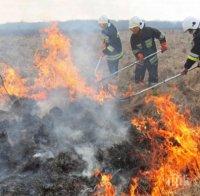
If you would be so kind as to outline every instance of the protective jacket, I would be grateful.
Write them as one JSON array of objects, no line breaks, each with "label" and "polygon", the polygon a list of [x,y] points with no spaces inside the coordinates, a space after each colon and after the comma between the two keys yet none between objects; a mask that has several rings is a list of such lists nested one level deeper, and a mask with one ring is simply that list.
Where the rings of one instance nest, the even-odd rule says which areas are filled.
[{"label": "protective jacket", "polygon": [[[165,36],[158,30],[154,28],[148,27],[143,27],[138,34],[132,34],[130,41],[133,53],[136,57],[137,53],[143,53],[145,57],[151,54],[156,52],[157,50],[155,42],[155,38],[159,40],[161,44],[165,42],[166,42]],[[157,62],[157,54],[149,59],[150,63],[152,63],[152,64]]]},{"label": "protective jacket", "polygon": [[194,32],[193,36],[193,40],[192,45],[193,45],[191,50],[190,54],[189,54],[185,64],[185,68],[187,69],[191,68],[194,63],[200,60],[200,30],[199,28]]},{"label": "protective jacket", "polygon": [[103,53],[107,55],[107,60],[110,61],[114,61],[118,60],[123,57],[122,46],[121,41],[118,33],[116,28],[113,24],[109,22],[107,27],[106,28],[102,30],[103,40],[104,43],[106,47],[105,48],[103,51]]}]

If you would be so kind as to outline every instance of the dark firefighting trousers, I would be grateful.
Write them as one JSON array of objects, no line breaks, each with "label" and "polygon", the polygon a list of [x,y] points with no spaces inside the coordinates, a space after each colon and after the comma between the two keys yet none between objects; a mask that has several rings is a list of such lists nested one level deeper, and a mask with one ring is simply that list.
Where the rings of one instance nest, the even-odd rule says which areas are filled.
[{"label": "dark firefighting trousers", "polygon": [[115,60],[111,60],[113,61],[107,60],[108,67],[110,72],[110,74],[117,72],[118,70],[119,59]]},{"label": "dark firefighting trousers", "polygon": [[145,60],[143,63],[137,64],[136,63],[135,74],[135,83],[139,83],[144,81],[145,74],[146,70],[148,70],[149,76],[148,81],[150,86],[153,83],[157,83],[158,81],[158,62],[150,63],[149,60]]}]

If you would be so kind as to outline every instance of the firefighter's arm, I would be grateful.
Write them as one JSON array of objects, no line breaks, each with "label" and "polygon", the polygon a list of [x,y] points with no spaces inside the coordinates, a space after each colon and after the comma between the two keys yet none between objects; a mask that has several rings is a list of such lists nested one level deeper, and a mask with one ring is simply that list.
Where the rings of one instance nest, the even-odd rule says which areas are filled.
[{"label": "firefighter's arm", "polygon": [[110,44],[109,35],[103,34],[103,53],[106,54],[107,54],[114,51],[114,46],[113,48]]},{"label": "firefighter's arm", "polygon": [[103,34],[103,41],[102,46],[103,50],[102,50],[104,54],[108,54],[109,52],[108,48],[109,46],[109,36],[105,34]]},{"label": "firefighter's arm", "polygon": [[161,43],[166,42],[166,39],[164,34],[159,31],[159,30],[155,28],[150,28],[152,29],[153,37],[159,40],[160,42]]},{"label": "firefighter's arm", "polygon": [[191,50],[190,54],[188,56],[184,66],[186,70],[187,69],[190,69],[194,63],[199,61],[200,59],[199,55],[198,55],[200,52],[200,35],[198,38],[197,36],[194,40],[194,45],[192,49]]},{"label": "firefighter's arm", "polygon": [[[130,42],[131,46],[131,48],[134,56],[135,55],[136,57],[137,53],[142,53],[142,50],[137,46],[140,44],[136,44],[134,41],[133,37],[131,36]],[[142,48],[142,45],[141,46]]]},{"label": "firefighter's arm", "polygon": [[135,44],[135,43],[132,37],[131,36],[131,40],[130,40],[132,51],[137,60],[139,60],[141,63],[144,59],[144,55],[142,51],[138,46],[140,44]]},{"label": "firefighter's arm", "polygon": [[[117,38],[118,37],[118,33],[116,28],[113,26],[112,26],[108,32],[108,36],[111,37]],[[115,49],[110,42],[110,38],[107,43],[106,50],[107,48],[107,52],[111,52],[112,53]]]},{"label": "firefighter's arm", "polygon": [[115,50],[114,47],[113,47],[109,44],[108,43],[104,43],[103,53],[106,54],[111,53]]},{"label": "firefighter's arm", "polygon": [[153,33],[153,37],[159,40],[160,41],[161,49],[162,52],[165,52],[168,48],[166,40],[165,35],[157,29],[153,28],[152,29]]}]

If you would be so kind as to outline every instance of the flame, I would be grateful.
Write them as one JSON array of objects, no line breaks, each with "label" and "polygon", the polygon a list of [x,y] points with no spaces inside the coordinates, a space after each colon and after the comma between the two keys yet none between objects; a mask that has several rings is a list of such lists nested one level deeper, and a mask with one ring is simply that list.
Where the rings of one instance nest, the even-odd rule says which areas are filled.
[{"label": "flame", "polygon": [[108,99],[113,99],[117,91],[116,85],[108,84],[110,85],[98,85],[98,89],[96,85],[88,85],[85,79],[81,75],[79,70],[74,64],[72,59],[71,48],[70,40],[61,33],[56,23],[53,23],[51,27],[44,30],[45,36],[42,44],[43,48],[42,50],[38,50],[34,56],[34,66],[37,70],[38,74],[34,81],[34,86],[26,86],[26,80],[21,78],[17,71],[10,66],[5,66],[3,75],[4,77],[4,84],[6,87],[6,91],[3,85],[0,89],[0,93],[4,95],[9,93],[10,95],[14,95],[18,97],[25,97],[37,100],[43,100],[48,98],[48,94],[53,90],[60,89],[64,89],[68,94],[70,100],[80,97],[86,97],[94,101],[101,103]]},{"label": "flame", "polygon": [[[112,176],[111,174],[106,174],[98,172],[98,175],[100,175],[100,182],[97,186],[97,190],[94,194],[94,196],[115,196],[116,194],[116,189],[112,184],[111,182]],[[97,173],[96,174],[97,176]]]},{"label": "flame", "polygon": [[[163,96],[159,97],[151,97],[147,99],[147,103],[152,102],[157,106],[157,111],[160,115],[160,121],[157,121],[152,118],[133,119],[132,122],[138,129],[146,133],[146,134],[151,140],[153,148],[151,164],[151,170],[147,172],[143,172],[143,175],[148,177],[148,178],[153,184],[153,188],[151,194],[156,196],[165,193],[166,195],[171,194],[183,188],[189,188],[192,182],[195,182],[200,176],[200,151],[199,147],[200,137],[199,130],[200,132],[200,127],[196,127],[191,125],[188,120],[184,115],[179,113],[177,106],[172,102],[170,96]],[[165,140],[161,143],[154,139],[158,136],[162,136]],[[133,179],[135,183],[138,180]]]},{"label": "flame", "polygon": [[122,98],[125,98],[130,96],[134,94],[134,90],[131,84],[129,84],[127,90],[123,93],[122,94]]},{"label": "flame", "polygon": [[4,96],[8,94],[11,96],[24,97],[26,97],[28,93],[28,90],[26,86],[26,80],[21,78],[18,72],[10,66],[8,65],[4,65],[3,67],[1,79],[2,84],[0,88],[0,94]]},{"label": "flame", "polygon": [[[60,32],[56,23],[55,23],[49,28],[44,30],[46,37],[43,44],[43,50],[44,50],[43,54],[39,51],[35,56],[35,64],[38,70],[38,77],[35,82],[35,89],[43,89],[43,91],[48,91],[54,89],[63,88],[68,90],[69,96],[72,100],[78,96],[85,96],[92,99],[96,101],[102,102],[106,99],[112,98],[112,95],[101,86],[98,91],[93,87],[88,85],[85,80],[80,74],[78,68],[74,64],[72,59],[71,48],[70,40],[66,37]],[[111,90],[114,93],[116,88],[112,87]]]},{"label": "flame", "polygon": [[34,89],[31,87],[29,87],[25,84],[27,83],[27,79],[21,77],[16,67],[15,70],[12,66],[5,64],[4,63],[2,70],[1,80],[2,85],[0,87],[1,101],[6,101],[6,95],[20,97],[33,99],[38,100],[42,100],[47,98],[46,94],[43,92],[34,92]]},{"label": "flame", "polygon": [[138,184],[137,183],[138,179],[136,178],[131,180],[133,181],[130,187],[130,196],[135,196],[136,194],[136,192]]}]

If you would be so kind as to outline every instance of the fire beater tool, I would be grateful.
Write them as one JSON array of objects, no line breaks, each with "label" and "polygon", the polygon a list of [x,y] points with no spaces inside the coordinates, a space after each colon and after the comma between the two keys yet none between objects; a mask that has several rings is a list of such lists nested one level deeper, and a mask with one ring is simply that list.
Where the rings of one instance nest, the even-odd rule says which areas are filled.
[{"label": "fire beater tool", "polygon": [[97,76],[97,72],[99,68],[101,62],[104,56],[103,54],[99,59],[97,64],[95,68],[95,73],[94,71],[95,75],[96,76]]},{"label": "fire beater tool", "polygon": [[[115,76],[117,74],[131,67],[136,64],[139,64],[140,62],[141,61],[136,61],[132,63],[131,64],[124,67],[125,68],[120,69],[117,71],[102,79],[98,81],[97,82],[97,83],[101,83],[105,81],[105,80],[109,80]],[[158,51],[149,55],[144,58],[144,60],[145,60],[161,52],[161,50],[158,50]]]},{"label": "fire beater tool", "polygon": [[[163,84],[167,83],[172,80],[182,76],[182,74],[180,73],[172,77],[170,77],[150,87],[144,89],[130,96],[123,98],[119,98],[119,101],[124,101],[129,100],[134,97],[139,95],[150,90],[160,86]],[[200,64],[196,65],[198,66],[195,66],[188,70],[189,71],[191,71],[195,69],[200,67]]]}]

